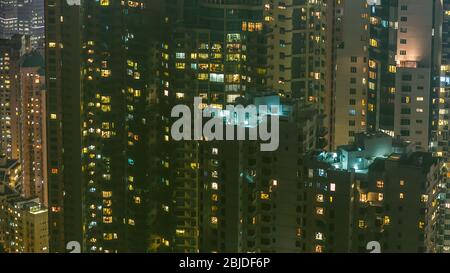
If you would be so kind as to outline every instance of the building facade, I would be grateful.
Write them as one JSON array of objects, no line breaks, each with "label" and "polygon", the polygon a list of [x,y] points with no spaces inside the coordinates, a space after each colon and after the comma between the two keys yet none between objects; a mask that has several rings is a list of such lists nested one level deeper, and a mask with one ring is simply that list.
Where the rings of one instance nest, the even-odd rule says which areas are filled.
[{"label": "building facade", "polygon": [[367,109],[367,89],[368,67],[368,16],[369,8],[366,0],[354,1],[349,0],[336,2],[333,7],[333,16],[334,22],[331,35],[333,52],[332,57],[333,62],[328,64],[332,69],[333,102],[332,107],[333,111],[330,132],[332,140],[332,149],[353,142],[357,133],[365,132],[367,123],[366,117]]},{"label": "building facade", "polygon": [[20,70],[20,84],[21,88],[20,103],[20,132],[21,136],[20,153],[20,160],[22,168],[22,172],[23,188],[22,193],[27,197],[39,197],[40,201],[45,205],[47,204],[47,185],[46,132],[46,106],[44,64],[44,58],[36,51],[24,55]]},{"label": "building facade", "polygon": [[371,6],[370,19],[368,105],[368,112],[369,130],[381,130],[393,136],[399,136],[414,143],[417,150],[428,151],[437,125],[434,121],[436,116],[436,99],[439,89],[439,64],[440,18],[441,6],[439,1],[392,1],[386,0]]}]

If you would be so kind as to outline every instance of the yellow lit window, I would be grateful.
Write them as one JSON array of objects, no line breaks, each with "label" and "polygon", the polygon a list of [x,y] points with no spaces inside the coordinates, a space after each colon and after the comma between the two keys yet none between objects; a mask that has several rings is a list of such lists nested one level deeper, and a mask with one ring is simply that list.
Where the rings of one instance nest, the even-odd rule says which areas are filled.
[{"label": "yellow lit window", "polygon": [[324,200],[324,198],[323,194],[317,194],[316,199],[317,202],[323,202]]},{"label": "yellow lit window", "polygon": [[377,189],[378,188],[384,188],[384,181],[380,180],[376,182]]},{"label": "yellow lit window", "polygon": [[218,222],[218,218],[216,217],[211,217],[211,224],[217,224]]},{"label": "yellow lit window", "polygon": [[102,111],[105,112],[110,112],[111,110],[111,106],[109,105],[102,105],[101,108]]},{"label": "yellow lit window", "polygon": [[101,98],[101,102],[104,103],[110,103],[111,99],[111,97],[109,96],[102,96]]},{"label": "yellow lit window", "polygon": [[247,22],[243,21],[242,24],[242,31],[247,31]]},{"label": "yellow lit window", "polygon": [[370,39],[370,45],[373,47],[378,47],[378,41],[374,39]]},{"label": "yellow lit window", "polygon": [[111,198],[112,196],[112,192],[110,191],[103,191],[102,194],[103,198]]},{"label": "yellow lit window", "polygon": [[360,196],[360,202],[364,202],[363,203],[367,202],[367,194],[365,193],[361,193]]},{"label": "yellow lit window", "polygon": [[391,73],[396,73],[397,69],[398,68],[394,65],[389,65],[388,71]]},{"label": "yellow lit window", "polygon": [[217,194],[213,194],[211,197],[211,200],[214,201],[218,201],[218,195]]},{"label": "yellow lit window", "polygon": [[425,223],[423,221],[419,221],[418,227],[420,228],[418,229],[424,229]]},{"label": "yellow lit window", "polygon": [[176,63],[176,69],[182,70],[185,69],[185,63]]},{"label": "yellow lit window", "polygon": [[100,3],[101,6],[109,6],[109,0],[101,0]]},{"label": "yellow lit window", "polygon": [[383,220],[383,224],[385,225],[389,225],[390,223],[390,217],[388,216],[384,216]]},{"label": "yellow lit window", "polygon": [[425,203],[428,202],[429,198],[428,195],[424,195],[426,194],[422,195],[421,196],[421,202]]},{"label": "yellow lit window", "polygon": [[323,246],[319,245],[316,245],[315,248],[315,252],[318,253],[322,253],[323,251]]},{"label": "yellow lit window", "polygon": [[109,216],[107,217],[103,217],[103,223],[109,224],[113,222],[112,219],[113,218]]},{"label": "yellow lit window", "polygon": [[324,208],[320,207],[317,207],[316,210],[316,214],[319,215],[323,215],[324,213]]},{"label": "yellow lit window", "polygon": [[269,194],[265,193],[261,193],[261,199],[264,200],[268,200],[270,198]]},{"label": "yellow lit window", "polygon": [[200,80],[208,80],[209,78],[209,74],[207,73],[199,73],[197,78]]},{"label": "yellow lit window", "polygon": [[112,209],[110,208],[103,208],[103,214],[106,215],[111,215],[112,213]]},{"label": "yellow lit window", "polygon": [[404,193],[400,193],[399,196],[400,199],[404,199]]},{"label": "yellow lit window", "polygon": [[185,234],[185,230],[183,229],[176,229],[176,235],[181,236]]},{"label": "yellow lit window", "polygon": [[111,70],[103,69],[101,71],[101,77],[105,77],[106,78],[111,76]]},{"label": "yellow lit window", "polygon": [[366,228],[366,225],[364,220],[359,220],[358,223],[358,227],[362,229]]},{"label": "yellow lit window", "polygon": [[52,120],[56,120],[57,119],[57,115],[52,113],[50,116],[50,117]]}]

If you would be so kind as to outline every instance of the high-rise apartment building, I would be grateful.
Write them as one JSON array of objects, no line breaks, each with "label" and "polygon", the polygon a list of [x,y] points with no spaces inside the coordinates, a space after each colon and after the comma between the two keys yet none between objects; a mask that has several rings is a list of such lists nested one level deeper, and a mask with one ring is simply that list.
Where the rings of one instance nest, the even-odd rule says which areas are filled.
[{"label": "high-rise apartment building", "polygon": [[81,206],[83,202],[81,198],[81,105],[81,71],[80,5],[73,5],[74,1],[56,0],[47,0],[45,4],[45,18],[46,22],[45,31],[46,41],[45,64],[46,86],[47,98],[46,103],[47,115],[47,155],[48,193],[50,248],[52,252],[65,252],[67,242],[73,241],[82,242],[82,219]]},{"label": "high-rise apartment building", "polygon": [[[442,48],[441,81],[439,96],[439,114],[438,129],[436,139],[436,141],[433,146],[436,155],[443,158],[443,170],[446,177],[447,188],[449,188],[449,176],[450,178],[449,166],[450,156],[449,151],[450,141],[449,136],[450,100],[450,1],[444,0],[443,3],[443,14],[442,37]],[[447,216],[444,220],[443,251],[450,252],[450,229],[448,228],[450,224],[449,216]],[[450,216],[450,200],[448,190],[447,191],[447,198],[444,207],[446,214]]]},{"label": "high-rise apartment building", "polygon": [[332,105],[331,126],[330,130],[331,144],[332,149],[353,142],[357,133],[365,132],[367,123],[366,117],[367,105],[368,52],[368,11],[369,13],[368,5],[366,0],[347,0],[343,1],[335,1],[334,5],[329,7],[330,12],[326,15],[332,17],[333,24],[330,28],[329,40],[331,39],[333,53],[331,59],[333,63],[327,63],[327,66],[331,66],[332,72],[332,96],[333,100]]},{"label": "high-rise apartment building", "polygon": [[368,102],[368,130],[381,130],[393,136],[396,135],[413,142],[417,150],[428,151],[436,125],[436,106],[439,83],[439,68],[440,14],[441,10],[440,1],[408,1],[404,0],[396,1],[385,0],[371,6],[370,19]]},{"label": "high-rise apartment building", "polygon": [[200,251],[205,252],[300,252],[301,249],[297,242],[298,230],[297,206],[299,201],[297,197],[299,181],[297,175],[299,160],[307,151],[316,147],[317,122],[320,118],[317,110],[312,106],[305,108],[303,103],[292,99],[280,99],[278,95],[272,95],[262,96],[261,94],[250,101],[256,105],[276,105],[281,108],[280,119],[280,136],[279,149],[272,152],[266,152],[260,151],[260,141],[213,141],[200,143],[202,153],[200,164],[201,172],[200,183],[200,198],[201,202],[200,221]]},{"label": "high-rise apartment building", "polygon": [[1,219],[7,224],[4,248],[6,252],[15,253],[48,253],[49,249],[48,216],[47,209],[39,203],[39,198],[29,199],[24,199],[20,197],[7,202],[5,206],[3,206],[5,219]]},{"label": "high-rise apartment building", "polygon": [[199,170],[202,144],[197,141],[169,141],[170,126],[174,119],[170,118],[170,109],[177,104],[193,105],[194,97],[201,97],[206,105],[210,103],[221,109],[226,104],[233,104],[236,99],[248,92],[257,93],[264,90],[267,71],[266,47],[264,31],[263,8],[261,1],[241,1],[232,0],[219,2],[209,1],[184,1],[180,6],[178,1],[167,1],[168,27],[171,31],[161,49],[162,66],[161,71],[161,83],[159,87],[161,106],[164,123],[161,127],[164,144],[163,165],[167,172],[161,178],[167,186],[171,185],[175,199],[175,205],[163,203],[163,210],[173,210],[175,225],[173,236],[172,249],[179,252],[197,252],[200,248],[198,235],[201,222],[201,189],[199,180],[203,176]]},{"label": "high-rise apartment building", "polygon": [[296,1],[290,0],[284,1],[264,1],[264,22],[267,26],[265,30],[267,42],[267,88],[283,95],[299,98],[306,104],[314,104],[323,117],[323,122],[318,123],[320,130],[318,136],[322,147],[329,145],[329,127],[331,116],[331,92],[329,80],[329,71],[327,64],[330,52],[326,53],[332,40],[327,40],[327,16],[332,12],[327,0],[311,1]]},{"label": "high-rise apartment building", "polygon": [[22,193],[27,197],[38,197],[43,204],[47,204],[47,196],[46,139],[46,111],[45,106],[46,102],[45,91],[44,59],[36,50],[31,53],[24,55],[20,69],[20,85],[21,89],[20,96],[20,133],[21,137],[20,144],[20,160],[22,168],[22,176],[23,186]]},{"label": "high-rise apartment building", "polygon": [[148,197],[153,186],[151,181],[150,166],[153,159],[149,144],[151,128],[148,99],[150,95],[150,86],[155,83],[154,59],[157,55],[153,49],[161,44],[155,42],[155,36],[161,28],[155,23],[160,21],[152,17],[160,3],[155,1],[139,1],[130,3],[107,1],[83,3],[82,25],[85,26],[82,33],[82,88],[81,138],[82,142],[82,184],[83,242],[86,252],[144,252],[148,251],[151,232],[149,225],[152,215],[148,208],[151,201]]},{"label": "high-rise apartment building", "polygon": [[366,245],[372,241],[379,242],[382,252],[436,252],[439,244],[439,226],[440,212],[439,203],[441,203],[443,189],[441,183],[439,160],[427,152],[414,152],[414,145],[395,140],[384,134],[374,133],[375,134],[358,135],[354,144],[339,147],[336,153],[317,153],[305,158],[304,167],[300,176],[304,181],[303,209],[300,216],[304,219],[301,227],[302,235],[301,242],[306,252],[370,252]]},{"label": "high-rise apartment building", "polygon": [[18,23],[18,19],[17,0],[2,0],[0,3],[0,39],[10,39],[13,34],[17,34]]},{"label": "high-rise apartment building", "polygon": [[0,39],[10,39],[15,34],[26,35],[30,37],[31,46],[37,48],[39,44],[43,42],[44,36],[44,0],[2,0],[0,3]]},{"label": "high-rise apartment building", "polygon": [[45,36],[44,8],[44,0],[17,0],[17,8],[18,12],[17,17],[17,29],[18,33],[22,35],[26,35],[30,36],[31,45],[35,48],[40,47],[44,40]]},{"label": "high-rise apartment building", "polygon": [[26,53],[25,49],[27,43],[25,38],[19,35],[15,35],[10,39],[4,39],[0,40],[0,129],[1,133],[0,138],[0,154],[5,154],[10,159],[19,159],[20,155],[19,149],[20,141],[19,117],[20,99],[20,61],[22,56]]}]

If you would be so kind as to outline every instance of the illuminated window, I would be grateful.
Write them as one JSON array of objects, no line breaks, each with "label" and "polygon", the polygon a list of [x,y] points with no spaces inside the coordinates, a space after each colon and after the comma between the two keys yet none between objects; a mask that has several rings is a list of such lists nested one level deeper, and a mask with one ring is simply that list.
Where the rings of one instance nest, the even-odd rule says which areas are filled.
[{"label": "illuminated window", "polygon": [[370,45],[373,47],[378,47],[378,41],[374,39],[370,39]]},{"label": "illuminated window", "polygon": [[218,218],[216,217],[211,217],[211,224],[217,224],[218,222]]},{"label": "illuminated window", "polygon": [[324,200],[324,198],[323,194],[317,194],[316,199],[317,202],[323,202]]},{"label": "illuminated window", "polygon": [[323,251],[323,246],[319,245],[316,245],[315,248],[315,252],[318,253],[322,253]]},{"label": "illuminated window", "polygon": [[52,120],[56,120],[57,119],[57,115],[52,113],[50,116],[50,117]]},{"label": "illuminated window", "polygon": [[111,76],[111,70],[102,69],[101,72],[101,77],[105,77],[106,78]]},{"label": "illuminated window", "polygon": [[398,68],[394,65],[389,65],[388,70],[390,73],[396,73],[397,69]]},{"label": "illuminated window", "polygon": [[383,224],[385,225],[389,225],[390,223],[390,217],[388,216],[384,216],[383,220]]},{"label": "illuminated window", "polygon": [[211,188],[214,190],[218,190],[218,183],[214,182],[211,184]]},{"label": "illuminated window", "polygon": [[109,105],[102,105],[101,108],[102,111],[105,112],[110,112],[111,110],[111,106]]},{"label": "illuminated window", "polygon": [[384,197],[383,193],[378,193],[378,201],[381,201],[379,202],[383,201]]},{"label": "illuminated window", "polygon": [[323,215],[324,213],[324,208],[320,207],[316,207],[316,214],[319,215]]},{"label": "illuminated window", "polygon": [[108,216],[109,217],[103,217],[103,223],[109,224],[113,222],[112,217]]},{"label": "illuminated window", "polygon": [[58,174],[58,169],[56,168],[52,168],[51,171],[52,174]]},{"label": "illuminated window", "polygon": [[268,200],[270,198],[269,194],[265,193],[261,193],[261,199],[264,200]]},{"label": "illuminated window", "polygon": [[380,180],[376,182],[377,189],[378,188],[384,188],[384,181]]},{"label": "illuminated window", "polygon": [[330,191],[335,192],[336,188],[336,185],[333,183],[331,183],[330,186]]},{"label": "illuminated window", "polygon": [[109,0],[101,0],[100,3],[101,6],[109,6]]},{"label": "illuminated window", "polygon": [[404,193],[400,193],[399,196],[400,199],[404,199]]},{"label": "illuminated window", "polygon": [[323,233],[319,232],[316,232],[315,239],[318,240],[323,240],[324,238],[324,237]]},{"label": "illuminated window", "polygon": [[110,191],[104,191],[102,192],[103,198],[111,198],[112,196],[112,192]]},{"label": "illuminated window", "polygon": [[418,227],[420,228],[418,229],[424,229],[425,225],[426,224],[422,221],[419,221]]},{"label": "illuminated window", "polygon": [[360,202],[364,202],[363,203],[367,202],[367,194],[365,193],[361,193],[360,196]]},{"label": "illuminated window", "polygon": [[104,215],[108,215],[108,216],[112,214],[112,209],[110,208],[103,208],[103,213]]},{"label": "illuminated window", "polygon": [[176,63],[175,67],[176,65],[176,69],[181,69],[179,70],[185,69],[185,63]]},{"label": "illuminated window", "polygon": [[405,181],[404,180],[400,180],[400,186],[404,186],[405,185]]},{"label": "illuminated window", "polygon": [[424,195],[426,194],[422,195],[421,196],[421,202],[425,203],[428,202],[429,198],[428,195]]},{"label": "illuminated window", "polygon": [[185,234],[185,230],[183,229],[176,229],[176,235],[181,236]]},{"label": "illuminated window", "polygon": [[359,220],[358,223],[358,227],[362,229],[366,228],[366,224],[364,220]]},{"label": "illuminated window", "polygon": [[218,201],[218,195],[217,194],[213,194],[211,197],[211,200],[214,201]]},{"label": "illuminated window", "polygon": [[199,80],[208,80],[209,78],[209,74],[205,73],[199,73],[197,77]]}]

